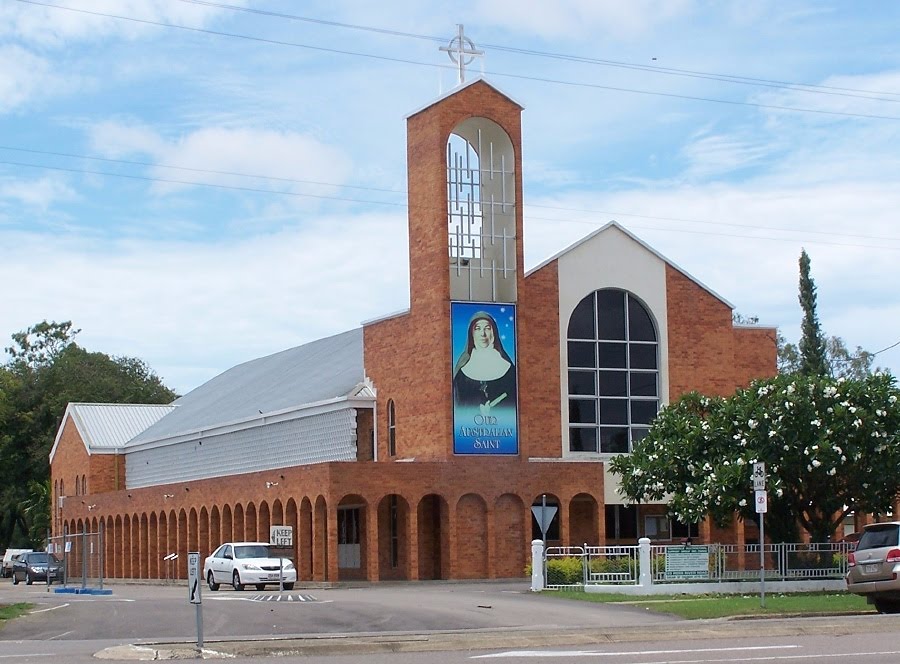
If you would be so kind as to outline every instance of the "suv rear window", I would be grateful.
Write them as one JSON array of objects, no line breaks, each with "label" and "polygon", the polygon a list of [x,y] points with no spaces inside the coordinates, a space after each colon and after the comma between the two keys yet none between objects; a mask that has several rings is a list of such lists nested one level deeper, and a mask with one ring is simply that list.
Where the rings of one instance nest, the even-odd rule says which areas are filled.
[{"label": "suv rear window", "polygon": [[886,524],[865,529],[857,545],[857,550],[863,550],[868,549],[898,546],[898,534],[900,534],[900,527],[896,524]]}]

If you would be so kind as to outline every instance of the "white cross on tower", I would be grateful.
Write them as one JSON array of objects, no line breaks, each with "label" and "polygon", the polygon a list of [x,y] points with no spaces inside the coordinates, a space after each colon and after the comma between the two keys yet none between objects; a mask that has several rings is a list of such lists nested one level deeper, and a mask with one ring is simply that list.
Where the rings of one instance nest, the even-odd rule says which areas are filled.
[{"label": "white cross on tower", "polygon": [[465,81],[465,67],[472,62],[476,56],[483,56],[485,51],[476,49],[474,44],[469,38],[464,35],[464,26],[461,24],[457,24],[458,30],[457,36],[452,39],[448,46],[440,47],[440,50],[447,52],[451,60],[457,65],[458,71],[458,83],[461,84]]}]

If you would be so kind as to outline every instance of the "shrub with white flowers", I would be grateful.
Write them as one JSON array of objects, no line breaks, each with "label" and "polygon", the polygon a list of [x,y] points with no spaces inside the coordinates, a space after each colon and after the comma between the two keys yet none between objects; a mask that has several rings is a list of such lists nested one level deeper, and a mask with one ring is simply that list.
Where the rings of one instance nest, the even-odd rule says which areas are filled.
[{"label": "shrub with white flowers", "polygon": [[774,541],[795,539],[797,525],[809,532],[814,541],[826,541],[849,511],[886,514],[900,491],[900,390],[891,374],[874,374],[862,379],[837,379],[786,374],[755,382],[727,398],[688,393],[659,413],[648,435],[634,446],[633,454],[617,456],[611,463],[611,469],[621,477],[622,493],[631,502],[660,501],[669,496],[669,513],[682,522],[696,522],[708,516],[723,526],[736,514],[744,518],[755,518],[750,470],[755,461],[766,462],[769,497],[767,531]]}]

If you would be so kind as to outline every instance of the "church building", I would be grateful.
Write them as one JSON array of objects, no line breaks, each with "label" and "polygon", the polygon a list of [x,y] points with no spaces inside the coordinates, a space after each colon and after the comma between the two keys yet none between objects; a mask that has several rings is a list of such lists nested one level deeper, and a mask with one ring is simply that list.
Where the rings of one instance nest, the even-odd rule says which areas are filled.
[{"label": "church building", "polygon": [[233,367],[167,406],[75,403],[68,405],[50,455],[53,496],[53,535],[103,530],[105,578],[165,578],[163,557],[179,553],[178,576],[185,577],[188,551],[206,556],[224,541],[269,541],[270,526],[292,526],[294,560],[302,581],[466,579],[522,577],[539,529],[530,508],[543,502],[558,509],[547,533],[549,546],[631,544],[644,535],[661,544],[691,534],[695,541],[743,542],[758,536],[750,523],[719,532],[710,523],[678,524],[667,519],[665,505],[626,505],[605,463],[614,455],[625,454],[646,434],[658,410],[691,389],[720,396],[776,371],[775,329],[732,324],[732,305],[618,224],[610,223],[525,273],[523,259],[522,106],[487,81],[478,79],[460,85],[407,117],[408,158],[410,309],[362,323],[361,327]]}]

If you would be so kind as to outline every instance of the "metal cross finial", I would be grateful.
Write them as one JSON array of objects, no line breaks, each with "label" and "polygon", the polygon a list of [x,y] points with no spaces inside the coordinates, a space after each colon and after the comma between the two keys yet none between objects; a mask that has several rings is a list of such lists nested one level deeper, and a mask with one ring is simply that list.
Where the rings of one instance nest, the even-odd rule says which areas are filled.
[{"label": "metal cross finial", "polygon": [[458,30],[457,36],[452,39],[448,46],[440,47],[441,51],[447,52],[451,60],[457,65],[458,71],[458,83],[461,84],[465,81],[465,67],[472,62],[476,56],[483,56],[485,51],[476,49],[473,41],[464,35],[464,26],[461,24],[457,24]]}]

